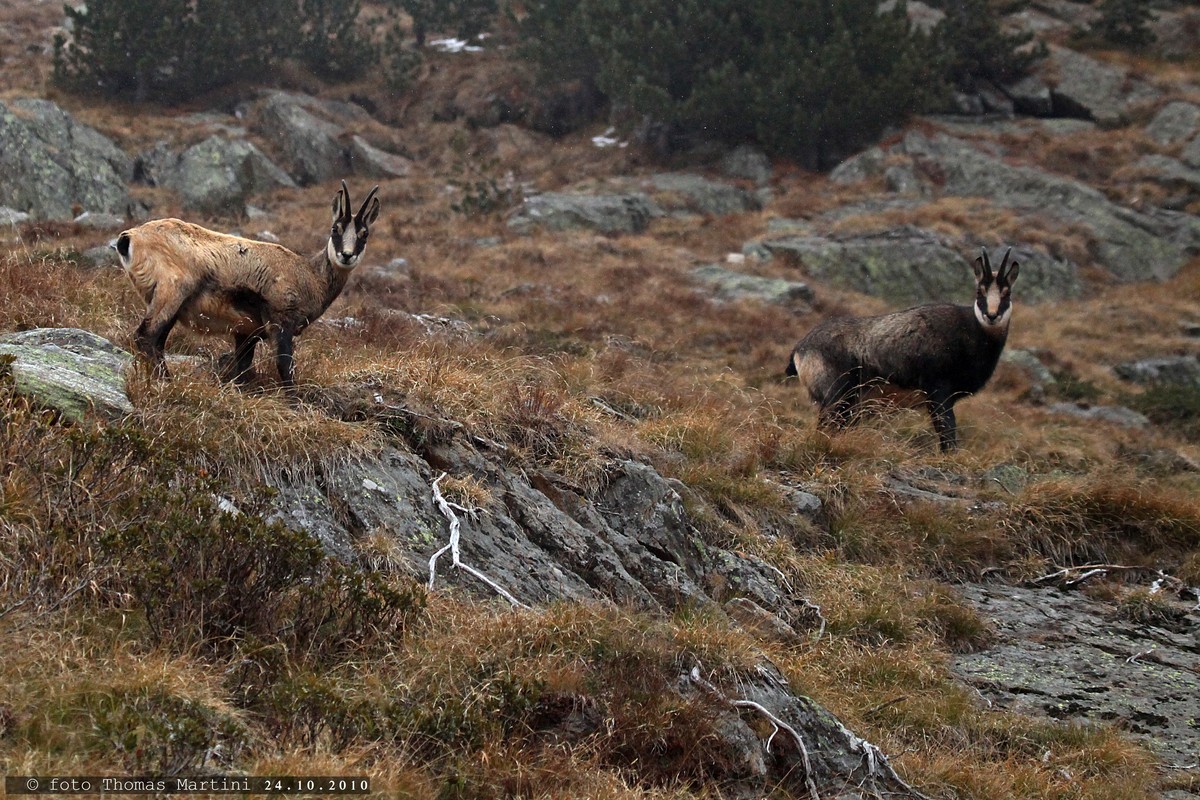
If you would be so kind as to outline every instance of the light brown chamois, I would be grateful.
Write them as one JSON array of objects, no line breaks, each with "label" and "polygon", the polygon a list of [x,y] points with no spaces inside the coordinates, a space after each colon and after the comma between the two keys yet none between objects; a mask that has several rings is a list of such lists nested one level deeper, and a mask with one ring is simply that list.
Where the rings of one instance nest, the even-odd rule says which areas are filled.
[{"label": "light brown chamois", "polygon": [[251,378],[256,344],[269,336],[275,339],[278,376],[287,391],[294,390],[293,339],[320,316],[341,292],[363,253],[370,227],[378,217],[380,204],[374,187],[352,217],[349,192],[344,181],[334,199],[332,227],[326,246],[306,259],[280,245],[223,234],[177,219],[157,219],[121,233],[114,244],[123,267],[148,306],[134,336],[135,345],[160,377],[167,377],[164,350],[169,333],[178,321],[199,332],[232,335],[234,345],[224,377],[244,384]]},{"label": "light brown chamois", "polygon": [[880,316],[832,318],[816,326],[794,348],[785,374],[797,377],[819,407],[818,426],[825,430],[839,430],[855,421],[860,403],[871,396],[904,393],[914,397],[928,409],[942,452],[957,447],[954,403],[980,390],[991,377],[1006,342],[1012,307],[1009,293],[1020,269],[1017,261],[1008,264],[1010,247],[995,275],[985,249],[975,262],[976,296],[974,305],[930,304]]}]

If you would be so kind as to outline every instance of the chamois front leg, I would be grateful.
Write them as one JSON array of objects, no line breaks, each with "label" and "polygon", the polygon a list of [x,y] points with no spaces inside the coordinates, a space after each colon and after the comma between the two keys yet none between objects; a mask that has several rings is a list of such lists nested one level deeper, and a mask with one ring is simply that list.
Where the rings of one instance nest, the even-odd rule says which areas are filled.
[{"label": "chamois front leg", "polygon": [[176,287],[157,287],[151,298],[145,315],[134,334],[134,343],[136,348],[150,363],[155,377],[167,379],[169,374],[165,361],[165,347],[166,341],[178,318],[180,311],[189,294]]},{"label": "chamois front leg", "polygon": [[294,331],[284,328],[276,336],[276,365],[280,380],[284,388],[291,395],[295,395],[293,348],[294,350]]},{"label": "chamois front leg", "polygon": [[940,449],[942,453],[954,451],[957,447],[956,420],[953,408],[954,398],[938,393],[929,395],[927,402],[929,411],[934,429],[938,436]]}]

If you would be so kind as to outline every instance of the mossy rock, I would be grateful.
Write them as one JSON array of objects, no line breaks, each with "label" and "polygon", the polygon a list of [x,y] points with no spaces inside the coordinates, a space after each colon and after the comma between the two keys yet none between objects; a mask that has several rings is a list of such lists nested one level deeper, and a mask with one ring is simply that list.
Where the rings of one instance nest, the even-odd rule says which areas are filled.
[{"label": "mossy rock", "polygon": [[66,420],[79,421],[91,410],[107,420],[117,420],[130,413],[133,407],[125,390],[124,373],[132,361],[132,356],[102,337],[84,330],[39,328],[0,336],[0,357],[9,355],[12,359],[9,369],[16,390],[39,404],[58,411]]}]

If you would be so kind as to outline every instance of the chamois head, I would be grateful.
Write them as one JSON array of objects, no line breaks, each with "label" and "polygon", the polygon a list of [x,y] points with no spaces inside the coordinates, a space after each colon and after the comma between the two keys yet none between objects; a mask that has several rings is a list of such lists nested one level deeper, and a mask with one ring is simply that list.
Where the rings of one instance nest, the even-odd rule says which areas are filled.
[{"label": "chamois head", "polygon": [[351,205],[348,187],[343,179],[340,189],[333,200],[333,218],[330,236],[327,247],[327,253],[330,263],[338,267],[348,270],[356,266],[364,250],[369,233],[369,226],[377,219],[380,208],[380,201],[375,196],[379,187],[375,186],[369,193],[357,213],[351,216]]},{"label": "chamois head", "polygon": [[994,275],[986,249],[982,249],[982,254],[974,263],[974,272],[977,282],[974,314],[985,331],[999,335],[1006,333],[1011,313],[1010,291],[1019,271],[1019,264],[1016,260],[1008,264],[1011,246],[1005,253],[998,271]]}]

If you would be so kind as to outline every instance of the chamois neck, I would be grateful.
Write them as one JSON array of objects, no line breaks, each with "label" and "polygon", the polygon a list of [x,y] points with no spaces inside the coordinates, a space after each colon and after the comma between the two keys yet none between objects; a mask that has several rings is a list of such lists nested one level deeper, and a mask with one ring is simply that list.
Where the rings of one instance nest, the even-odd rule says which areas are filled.
[{"label": "chamois neck", "polygon": [[316,274],[321,277],[325,286],[325,291],[322,298],[321,313],[335,300],[342,291],[349,277],[351,269],[338,266],[329,257],[327,245],[308,259]]}]

